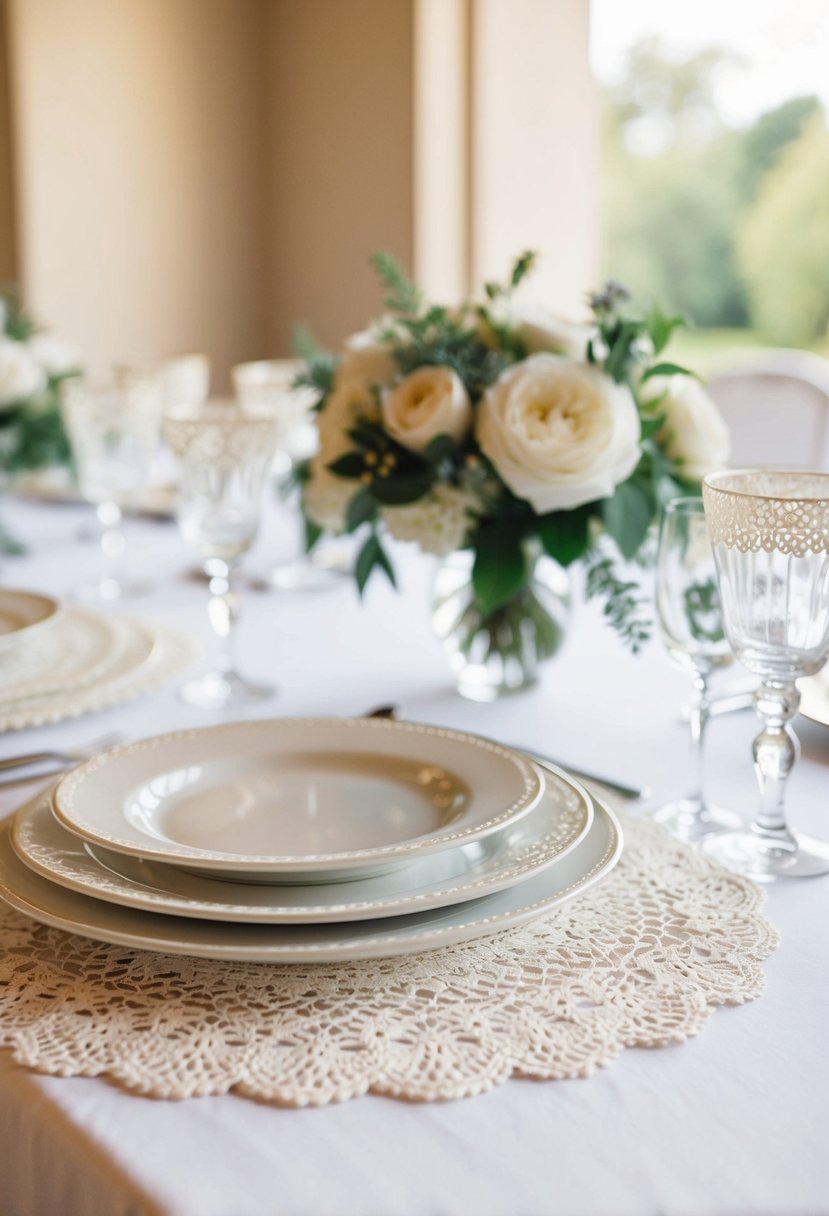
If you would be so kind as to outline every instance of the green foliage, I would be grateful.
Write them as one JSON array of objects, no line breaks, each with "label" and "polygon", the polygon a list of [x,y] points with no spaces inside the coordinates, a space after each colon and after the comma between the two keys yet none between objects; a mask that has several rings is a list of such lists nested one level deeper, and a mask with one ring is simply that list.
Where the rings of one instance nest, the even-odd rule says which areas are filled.
[{"label": "green foliage", "polygon": [[618,572],[613,557],[597,551],[588,561],[586,569],[586,594],[588,599],[599,598],[604,601],[603,616],[636,655],[649,640],[651,635],[651,621],[649,604],[638,583],[625,578]]},{"label": "green foliage", "polygon": [[[820,329],[821,301],[829,297],[829,287],[819,268],[825,228],[818,165],[814,165],[813,185],[792,169],[787,150],[809,142],[809,132],[823,113],[816,97],[793,98],[761,116],[745,130],[729,130],[716,111],[714,81],[729,59],[721,51],[707,50],[681,60],[673,59],[656,40],[648,40],[632,48],[623,80],[606,90],[604,132],[606,261],[615,273],[636,286],[639,300],[658,298],[696,326],[712,328],[754,326],[765,330],[771,344],[808,345]],[[807,246],[813,246],[818,257],[805,276],[799,269]]]},{"label": "green foliage", "polygon": [[420,311],[423,301],[421,293],[407,276],[398,260],[390,252],[378,251],[372,255],[372,264],[382,285],[389,293],[384,302],[391,311],[407,316],[414,316]]},{"label": "green foliage", "polygon": [[789,146],[762,182],[757,202],[748,215],[738,242],[741,266],[746,280],[753,317],[779,345],[805,343],[826,332],[829,321],[829,133],[822,113],[811,115],[800,138]]},{"label": "green foliage", "polygon": [[475,556],[472,575],[473,590],[479,611],[485,617],[500,609],[518,594],[528,581],[530,570],[525,550],[519,535],[508,526],[492,525],[479,531],[475,538]]},{"label": "green foliage", "polygon": [[538,522],[538,534],[546,553],[564,567],[569,566],[584,556],[590,545],[590,521],[595,512],[595,504],[588,504],[582,507],[566,511],[551,512],[541,517]]},{"label": "green foliage", "polygon": [[355,577],[359,593],[362,595],[370,577],[375,569],[379,569],[385,574],[392,586],[396,587],[396,581],[393,568],[378,536],[376,530],[372,529],[365,541],[358,555],[355,565]]}]

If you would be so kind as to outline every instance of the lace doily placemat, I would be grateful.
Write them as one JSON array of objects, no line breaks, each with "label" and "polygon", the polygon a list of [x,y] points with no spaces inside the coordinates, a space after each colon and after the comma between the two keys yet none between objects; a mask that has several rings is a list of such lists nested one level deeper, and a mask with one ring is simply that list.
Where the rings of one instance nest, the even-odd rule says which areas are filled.
[{"label": "lace doily placemat", "polygon": [[234,1092],[283,1106],[320,1105],[371,1093],[417,1100],[453,1099],[478,1094],[514,1076],[541,1079],[587,1076],[629,1047],[678,1043],[698,1033],[717,1005],[741,1003],[760,994],[764,981],[760,965],[779,943],[778,933],[761,916],[762,890],[749,880],[725,871],[654,823],[625,817],[626,846],[621,861],[605,881],[540,921],[471,943],[398,959],[314,966],[270,966],[181,959],[97,943],[38,924],[3,906],[0,914],[0,1042],[22,1064],[53,1075],[105,1076],[141,1094],[170,1099]]}]

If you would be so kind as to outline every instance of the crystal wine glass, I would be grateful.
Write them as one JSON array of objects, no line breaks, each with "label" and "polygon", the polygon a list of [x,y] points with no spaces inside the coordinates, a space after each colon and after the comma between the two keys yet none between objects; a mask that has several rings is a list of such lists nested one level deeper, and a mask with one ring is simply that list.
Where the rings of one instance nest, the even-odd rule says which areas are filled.
[{"label": "crystal wine glass", "polygon": [[211,400],[203,404],[174,406],[165,414],[164,433],[170,448],[179,460],[181,471],[177,517],[182,536],[200,552],[209,582],[209,618],[218,641],[214,667],[184,685],[179,693],[186,702],[207,709],[239,709],[256,704],[274,694],[273,686],[248,680],[236,672],[233,648],[240,601],[234,585],[238,561],[256,539],[260,519],[263,485],[273,456],[276,435],[273,412],[246,407],[235,401]]},{"label": "crystal wine glass", "polygon": [[691,751],[691,769],[689,786],[684,796],[658,809],[653,817],[663,823],[676,835],[688,840],[697,840],[709,833],[739,826],[740,818],[736,813],[708,804],[704,794],[704,736],[709,714],[709,681],[714,669],[732,662],[732,652],[724,631],[713,555],[707,533],[703,504],[701,498],[682,497],[669,500],[664,509],[660,527],[656,568],[656,595],[657,615],[663,641],[672,659],[691,678],[692,690],[689,705]]},{"label": "crystal wine glass", "polygon": [[[290,507],[299,524],[302,517],[294,474],[296,467],[316,453],[318,441],[312,410],[316,397],[315,391],[296,386],[296,378],[304,365],[298,359],[272,359],[236,364],[232,373],[235,394],[238,400],[250,406],[264,405],[274,410],[277,422],[277,446],[273,468],[279,497]],[[336,586],[351,575],[353,563],[336,539],[320,539],[311,553],[303,553],[276,564],[265,577],[268,585],[282,591],[320,590]]]},{"label": "crystal wine glass", "polygon": [[708,476],[703,487],[706,518],[717,567],[726,633],[738,659],[763,682],[755,695],[755,708],[764,725],[753,746],[754,763],[760,787],[760,812],[748,831],[718,834],[705,842],[705,849],[728,867],[765,882],[782,877],[812,876],[829,872],[829,844],[793,834],[788,825],[784,807],[786,780],[797,756],[797,741],[789,723],[801,701],[796,680],[817,673],[829,658],[829,474],[789,470],[758,469],[733,471]]},{"label": "crystal wine glass", "polygon": [[124,572],[126,539],[123,529],[123,511],[136,503],[148,480],[150,467],[160,442],[161,414],[160,388],[156,376],[121,368],[110,383],[96,384],[75,377],[61,384],[61,408],[69,439],[80,492],[84,498],[95,506],[100,528],[100,544],[104,559],[104,571],[96,581],[80,584],[79,595],[106,600],[116,600],[147,591],[146,579],[135,580]]}]

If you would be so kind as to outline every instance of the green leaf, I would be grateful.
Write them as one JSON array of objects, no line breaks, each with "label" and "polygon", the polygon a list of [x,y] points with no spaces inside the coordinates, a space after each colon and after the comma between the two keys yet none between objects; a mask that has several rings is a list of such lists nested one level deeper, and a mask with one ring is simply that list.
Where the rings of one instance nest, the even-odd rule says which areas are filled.
[{"label": "green leaf", "polygon": [[655,506],[651,495],[638,481],[630,480],[618,486],[612,498],[605,500],[602,509],[602,514],[606,529],[617,545],[623,556],[628,559],[632,558],[640,548],[646,536],[654,514]]},{"label": "green leaf", "polygon": [[397,259],[391,254],[385,251],[376,251],[371,258],[373,267],[381,283],[390,292],[383,303],[391,310],[407,316],[414,316],[420,311],[422,304],[421,292],[408,277]]},{"label": "green leaf", "polygon": [[683,375],[694,376],[695,374],[689,369],[674,363],[668,362],[653,365],[645,371],[641,378],[643,382],[655,376],[662,376]]},{"label": "green leaf", "polygon": [[329,464],[328,468],[337,476],[347,479],[355,479],[360,477],[366,470],[364,458],[362,454],[355,452],[351,452],[346,454]]},{"label": "green leaf", "polygon": [[345,514],[345,525],[347,533],[353,532],[364,523],[373,521],[377,515],[377,503],[368,486],[362,486],[348,501]]},{"label": "green leaf", "polygon": [[484,617],[488,616],[513,598],[525,585],[529,576],[529,567],[519,535],[513,531],[495,526],[480,530],[476,535],[474,543],[475,555],[472,575],[473,589],[477,606]]},{"label": "green leaf", "polygon": [[355,578],[359,592],[361,596],[373,571],[377,566],[385,572],[392,586],[397,586],[392,566],[375,532],[373,530],[363,545],[357,557],[355,565]]},{"label": "green leaf", "polygon": [[310,552],[323,534],[323,530],[317,523],[305,516],[304,524],[305,526],[305,546],[306,552]]},{"label": "green leaf", "polygon": [[399,475],[386,478],[377,477],[372,481],[371,491],[376,500],[385,505],[404,505],[417,501],[430,489],[434,479],[434,473],[430,466],[425,466],[424,471]]},{"label": "green leaf", "polygon": [[670,317],[666,316],[659,308],[654,306],[650,309],[645,318],[645,324],[653,345],[655,353],[660,353],[668,343],[675,329],[684,327],[686,323],[685,318],[679,315]]},{"label": "green leaf", "polygon": [[590,544],[589,525],[595,508],[590,504],[573,510],[553,512],[539,518],[538,533],[546,553],[563,566],[568,566],[583,556]]},{"label": "green leaf", "polygon": [[666,414],[649,417],[642,416],[641,420],[641,436],[642,440],[646,440],[655,434],[665,425],[666,419]]},{"label": "green leaf", "polygon": [[534,251],[525,251],[516,261],[513,267],[511,275],[511,285],[513,289],[517,287],[528,273],[533,269],[537,256]]},{"label": "green leaf", "polygon": [[436,468],[451,457],[456,447],[455,440],[449,434],[440,434],[433,437],[429,442],[423,452],[423,456],[430,465]]}]

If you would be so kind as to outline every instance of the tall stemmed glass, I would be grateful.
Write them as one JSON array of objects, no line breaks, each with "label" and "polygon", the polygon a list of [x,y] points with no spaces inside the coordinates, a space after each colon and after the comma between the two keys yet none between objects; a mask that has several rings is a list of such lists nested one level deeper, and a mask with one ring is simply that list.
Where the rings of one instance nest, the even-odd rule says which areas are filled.
[{"label": "tall stemmed glass", "polygon": [[161,399],[159,382],[155,376],[121,369],[111,382],[98,385],[76,377],[61,384],[61,408],[70,442],[80,492],[84,498],[95,506],[100,529],[100,543],[105,568],[97,580],[78,585],[79,595],[106,600],[116,600],[147,591],[146,579],[136,579],[125,572],[126,539],[123,528],[123,510],[134,505],[148,481],[150,467],[160,443]]},{"label": "tall stemmed glass", "polygon": [[[237,399],[248,406],[266,405],[274,410],[278,429],[277,448],[273,468],[279,495],[292,510],[298,527],[302,524],[299,492],[294,480],[295,468],[316,453],[319,441],[312,411],[317,395],[313,390],[296,385],[296,379],[303,366],[302,361],[294,359],[272,359],[237,364],[232,371],[234,389]],[[265,577],[268,585],[282,591],[308,591],[335,587],[352,574],[353,560],[337,540],[323,537],[309,554],[304,552],[275,564]]]},{"label": "tall stemmed glass", "polygon": [[801,701],[796,680],[817,673],[829,657],[829,474],[784,470],[761,469],[732,471],[709,476],[703,486],[706,519],[716,561],[726,633],[738,659],[763,682],[755,695],[755,708],[764,725],[753,746],[754,763],[760,787],[760,813],[748,831],[722,834],[705,842],[705,849],[727,866],[762,881],[829,873],[829,844],[793,834],[789,828],[784,807],[786,780],[797,756],[797,740],[789,724]]},{"label": "tall stemmed glass", "polygon": [[708,804],[704,794],[704,736],[709,714],[709,680],[714,669],[732,662],[732,652],[724,632],[712,549],[708,539],[703,504],[700,498],[682,497],[670,500],[665,506],[661,521],[656,564],[656,594],[657,614],[663,641],[672,659],[691,678],[692,690],[689,705],[691,752],[690,781],[684,797],[660,807],[653,816],[681,838],[695,841],[710,833],[738,826],[741,820],[736,813]]},{"label": "tall stemmed glass", "polygon": [[181,471],[177,516],[182,536],[200,552],[209,582],[209,618],[218,641],[214,667],[184,685],[179,693],[186,702],[207,709],[241,709],[258,703],[274,694],[273,686],[254,682],[237,673],[234,657],[235,628],[239,611],[239,598],[235,588],[235,573],[240,558],[251,546],[258,532],[263,486],[275,447],[275,425],[272,411],[248,408],[234,401],[211,400],[201,405],[173,406],[165,415],[164,430],[169,447],[179,460]]}]

